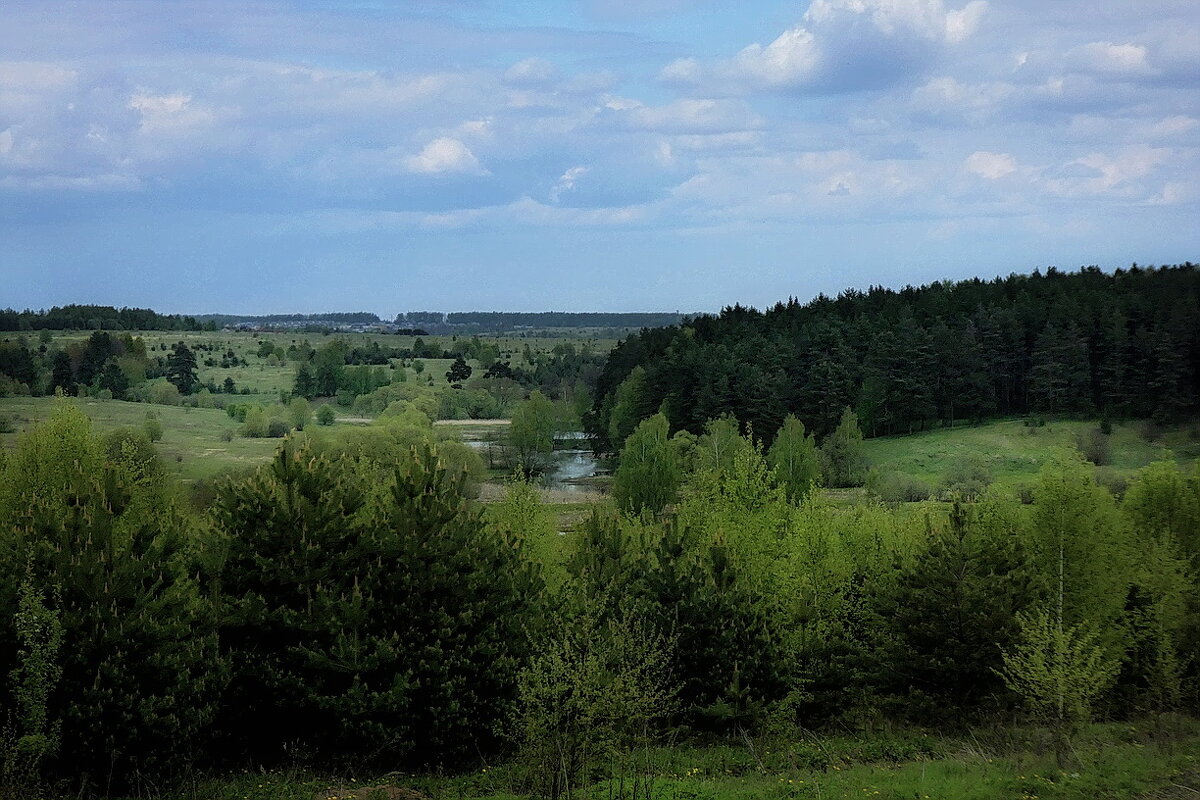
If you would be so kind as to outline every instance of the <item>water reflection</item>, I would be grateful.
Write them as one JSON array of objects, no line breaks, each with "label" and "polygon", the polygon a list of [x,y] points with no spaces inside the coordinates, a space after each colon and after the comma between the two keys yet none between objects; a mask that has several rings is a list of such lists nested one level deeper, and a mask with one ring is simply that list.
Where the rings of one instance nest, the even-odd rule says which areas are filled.
[{"label": "water reflection", "polygon": [[[599,475],[601,469],[592,451],[579,448],[579,443],[588,439],[584,432],[569,432],[557,435],[555,445],[562,445],[561,449],[557,447],[551,454],[552,465],[539,479],[539,485],[549,489],[557,489],[573,493],[596,492],[595,487],[575,482]],[[464,443],[480,452],[490,467],[501,462],[503,445],[499,442],[474,439],[464,439]]]}]

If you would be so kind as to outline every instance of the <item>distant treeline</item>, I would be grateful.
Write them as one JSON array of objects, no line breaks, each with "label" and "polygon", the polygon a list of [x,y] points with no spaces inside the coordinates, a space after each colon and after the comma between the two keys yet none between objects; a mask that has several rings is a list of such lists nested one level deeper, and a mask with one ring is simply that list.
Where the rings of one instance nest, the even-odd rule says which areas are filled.
[{"label": "distant treeline", "polygon": [[438,312],[423,311],[398,314],[394,323],[399,326],[420,327],[432,334],[463,333],[498,333],[522,330],[531,331],[590,328],[616,332],[617,336],[627,330],[678,324],[685,316],[676,313],[528,312]]},{"label": "distant treeline", "polygon": [[303,314],[243,315],[209,314],[197,315],[197,320],[214,322],[218,326],[243,324],[265,326],[284,324],[331,323],[342,325],[361,324],[378,324],[382,321],[376,314],[368,312],[331,312],[327,313]]},{"label": "distant treeline", "polygon": [[28,309],[19,312],[12,309],[0,310],[0,331],[63,330],[199,330],[214,327],[195,317],[178,315],[164,315],[148,309],[90,305],[68,305],[47,310],[32,311]]},{"label": "distant treeline", "polygon": [[808,429],[822,435],[834,428],[847,405],[855,410],[867,435],[880,435],[997,416],[1078,413],[1170,419],[1200,411],[1200,269],[1187,262],[1179,266],[1119,270],[1109,275],[1092,266],[1071,274],[1052,269],[1023,276],[936,283],[918,288],[853,290],[803,303],[792,299],[765,312],[739,306],[631,336],[613,350],[599,382],[589,427],[604,443],[663,408],[674,430],[701,431],[706,421],[730,413],[760,436],[771,437],[787,414],[796,414]]},{"label": "distant treeline", "polygon": [[505,312],[454,312],[446,315],[446,323],[452,325],[477,325],[483,328],[504,329],[521,328],[616,327],[639,328],[678,324],[683,318],[679,313],[603,313],[533,312],[527,313]]}]

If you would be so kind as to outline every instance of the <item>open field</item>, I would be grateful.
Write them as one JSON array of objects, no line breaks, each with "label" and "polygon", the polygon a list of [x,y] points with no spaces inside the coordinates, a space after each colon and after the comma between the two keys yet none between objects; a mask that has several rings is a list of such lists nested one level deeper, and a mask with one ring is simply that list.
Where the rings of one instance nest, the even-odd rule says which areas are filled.
[{"label": "open field", "polygon": [[[224,471],[252,466],[267,461],[279,445],[279,439],[254,439],[237,436],[240,425],[222,410],[145,404],[110,400],[81,398],[73,400],[91,419],[95,430],[102,433],[121,427],[139,428],[145,421],[147,411],[154,411],[163,427],[163,439],[156,443],[165,467],[186,482],[212,477]],[[14,445],[20,432],[50,417],[55,402],[55,398],[0,397],[0,414],[14,420],[16,431],[0,435],[0,446],[8,448]],[[225,442],[223,434],[232,437]]]},{"label": "open field", "polygon": [[[330,334],[295,332],[280,333],[235,331],[198,332],[194,331],[130,331],[130,335],[142,338],[151,357],[165,357],[173,343],[182,341],[195,351],[198,365],[197,376],[201,382],[221,385],[226,378],[231,378],[239,391],[249,389],[249,399],[259,401],[277,399],[280,392],[291,392],[297,367],[294,362],[260,358],[257,354],[262,340],[283,348],[306,343],[317,350],[333,338],[344,339],[354,347],[378,343],[381,347],[411,348],[418,337],[363,333],[342,333]],[[533,355],[549,352],[553,347],[567,343],[579,348],[586,347],[597,353],[607,353],[617,342],[613,339],[569,339],[542,337],[480,337],[499,348],[500,358],[515,368],[530,366],[525,353]],[[422,358],[422,372],[418,375],[411,364],[407,367],[408,380],[431,380],[434,386],[447,384],[445,374],[452,363],[452,359]],[[84,341],[91,335],[91,331],[49,331],[49,348]],[[449,348],[457,341],[457,337],[445,336],[420,337],[425,344],[443,350]],[[230,349],[245,366],[220,367],[221,355]],[[405,369],[398,359],[391,359],[392,369]],[[482,370],[479,362],[468,358],[468,362],[475,370]],[[206,366],[205,359],[212,359],[214,364]],[[7,338],[16,338],[20,334],[9,334]]]},{"label": "open field", "polygon": [[[1180,800],[1200,795],[1200,724],[1193,720],[1172,717],[1170,733],[1157,730],[1158,722],[1093,725],[1075,743],[1079,764],[1066,771],[1056,769],[1041,732],[1021,729],[993,729],[956,737],[912,730],[829,736],[810,733],[798,741],[749,741],[744,745],[700,747],[652,748],[633,756],[643,792],[630,796],[631,773],[621,794],[616,781],[597,783],[574,796],[581,798],[649,797],[665,800],[987,800]],[[184,800],[292,800],[299,798],[354,800],[419,800],[423,798],[461,798],[465,800],[516,800],[527,797],[521,765],[502,761],[453,778],[392,773],[378,779],[368,775],[324,775],[286,771],[247,773],[194,785]]]},{"label": "open field", "polygon": [[[959,460],[977,460],[985,465],[998,485],[1016,487],[1032,482],[1041,467],[1058,459],[1078,458],[1077,438],[1097,429],[1097,421],[1069,420],[1051,420],[1043,427],[1027,427],[1019,419],[972,426],[961,426],[902,436],[881,437],[865,440],[870,463],[882,471],[906,474],[937,487]],[[1144,422],[1114,423],[1109,442],[1110,458],[1108,464],[1097,469],[1114,477],[1126,478],[1138,469],[1170,455],[1181,464],[1188,465],[1200,458],[1200,423],[1158,430]]]}]

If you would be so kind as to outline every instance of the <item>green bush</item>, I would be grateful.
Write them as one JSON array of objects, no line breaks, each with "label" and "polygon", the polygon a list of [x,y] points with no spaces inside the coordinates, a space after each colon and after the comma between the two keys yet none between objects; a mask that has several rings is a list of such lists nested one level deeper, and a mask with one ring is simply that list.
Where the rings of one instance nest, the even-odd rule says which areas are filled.
[{"label": "green bush", "polygon": [[163,427],[157,415],[154,411],[147,411],[145,417],[143,428],[148,439],[152,442],[157,442],[161,440],[163,435]]},{"label": "green bush", "polygon": [[917,502],[928,500],[932,493],[931,487],[919,479],[909,475],[895,472],[883,473],[876,469],[872,469],[868,472],[866,487],[869,494],[887,503]]}]

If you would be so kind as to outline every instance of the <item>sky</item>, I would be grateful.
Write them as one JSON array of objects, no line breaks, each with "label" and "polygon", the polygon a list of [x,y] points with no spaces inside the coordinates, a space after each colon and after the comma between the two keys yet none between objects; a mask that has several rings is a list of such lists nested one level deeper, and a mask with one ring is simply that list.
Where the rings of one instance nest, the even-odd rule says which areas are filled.
[{"label": "sky", "polygon": [[1189,0],[822,0],[795,2],[688,0],[203,0],[5,0],[0,10],[0,307],[41,308],[73,302],[146,307],[173,313],[270,313],[366,310],[388,317],[407,310],[715,311],[734,302],[764,307],[789,297],[1046,269],[1200,261],[1200,2]]}]

